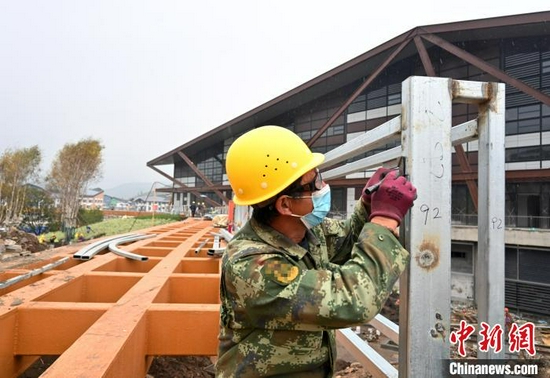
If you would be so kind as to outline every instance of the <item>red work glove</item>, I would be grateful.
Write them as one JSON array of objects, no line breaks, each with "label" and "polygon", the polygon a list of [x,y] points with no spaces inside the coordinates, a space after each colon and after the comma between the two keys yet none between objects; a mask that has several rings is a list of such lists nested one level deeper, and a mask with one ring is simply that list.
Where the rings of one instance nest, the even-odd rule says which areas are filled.
[{"label": "red work glove", "polygon": [[361,198],[364,204],[370,207],[372,193],[367,193],[366,189],[380,182],[392,169],[385,168],[381,167],[373,174],[366,184],[362,191],[362,195]]},{"label": "red work glove", "polygon": [[398,172],[392,171],[387,174],[377,191],[372,194],[371,203],[371,210],[370,219],[376,216],[380,216],[390,218],[395,220],[400,224],[406,213],[411,208],[416,197],[416,188],[403,176],[398,176]]}]

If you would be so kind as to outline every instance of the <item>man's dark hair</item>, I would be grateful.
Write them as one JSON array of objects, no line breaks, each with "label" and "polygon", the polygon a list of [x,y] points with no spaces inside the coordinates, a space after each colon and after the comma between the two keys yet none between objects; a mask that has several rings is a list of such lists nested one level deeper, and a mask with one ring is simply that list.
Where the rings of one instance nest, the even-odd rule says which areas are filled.
[{"label": "man's dark hair", "polygon": [[302,176],[301,176],[282,191],[269,199],[257,205],[253,205],[253,209],[252,218],[253,218],[260,223],[268,225],[280,214],[275,207],[275,203],[278,198],[283,195],[293,196],[298,194],[303,191],[301,183]]},{"label": "man's dark hair", "polygon": [[[276,203],[274,202],[266,206],[262,207],[253,206],[252,218],[262,224],[269,225],[275,217],[279,214],[274,205]],[[277,196],[275,200],[279,197]]]}]

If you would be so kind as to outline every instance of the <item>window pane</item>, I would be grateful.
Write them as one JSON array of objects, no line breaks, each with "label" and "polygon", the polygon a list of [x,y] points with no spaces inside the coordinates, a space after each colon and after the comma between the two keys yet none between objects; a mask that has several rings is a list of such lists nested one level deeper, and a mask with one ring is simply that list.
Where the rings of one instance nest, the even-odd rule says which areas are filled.
[{"label": "window pane", "polygon": [[509,108],[511,109],[506,109],[505,115],[505,119],[508,120],[517,120],[518,114],[518,109],[516,108]]},{"label": "window pane", "polygon": [[507,136],[508,135],[514,135],[518,133],[518,123],[514,121],[515,122],[506,122],[505,131]]},{"label": "window pane", "polygon": [[505,277],[511,279],[517,279],[517,249],[513,248],[507,248],[509,247],[505,248]]},{"label": "window pane", "polygon": [[540,107],[537,103],[537,105],[534,105],[526,106],[518,108],[518,118],[521,119],[532,118],[541,116],[540,115]]},{"label": "window pane", "polygon": [[550,275],[548,274],[547,257],[547,253],[544,251],[524,249],[520,249],[519,253],[519,279],[534,282],[546,283],[546,284],[550,283]]},{"label": "window pane", "polygon": [[355,103],[352,103],[348,108],[348,113],[353,113],[366,110],[366,103],[364,102],[359,102]]},{"label": "window pane", "polygon": [[540,119],[536,118],[538,119],[525,120],[519,121],[518,125],[518,129],[519,133],[525,133],[536,132],[540,131]]},{"label": "window pane", "polygon": [[507,149],[506,152],[506,162],[536,161],[540,159],[540,146],[534,146],[530,147],[526,147]]},{"label": "window pane", "polygon": [[388,105],[390,105],[399,104],[401,101],[401,94],[399,93],[395,94],[393,94],[388,96]]}]

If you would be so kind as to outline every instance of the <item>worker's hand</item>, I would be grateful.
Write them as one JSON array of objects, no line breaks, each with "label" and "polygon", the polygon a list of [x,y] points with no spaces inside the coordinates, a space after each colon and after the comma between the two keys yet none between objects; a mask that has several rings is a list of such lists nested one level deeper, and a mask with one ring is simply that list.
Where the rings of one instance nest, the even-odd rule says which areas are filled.
[{"label": "worker's hand", "polygon": [[392,170],[385,177],[377,191],[374,192],[371,197],[371,211],[370,220],[377,216],[387,217],[395,220],[400,224],[406,213],[411,208],[416,197],[416,188],[403,176],[398,176],[398,172]]},{"label": "worker's hand", "polygon": [[397,237],[399,237],[399,234],[398,229],[399,223],[393,219],[381,216],[375,216],[370,219],[370,222],[376,224],[380,225],[387,228],[389,230]]},{"label": "worker's hand", "polygon": [[364,205],[370,206],[372,193],[367,193],[367,189],[380,182],[392,169],[385,168],[381,167],[373,174],[366,184],[362,191],[362,194],[361,199]]}]

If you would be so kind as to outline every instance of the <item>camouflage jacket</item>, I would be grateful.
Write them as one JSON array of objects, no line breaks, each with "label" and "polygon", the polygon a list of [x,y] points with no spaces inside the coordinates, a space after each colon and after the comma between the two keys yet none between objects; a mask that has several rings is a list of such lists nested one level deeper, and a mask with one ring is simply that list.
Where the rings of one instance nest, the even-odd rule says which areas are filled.
[{"label": "camouflage jacket", "polygon": [[307,235],[309,251],[271,228],[252,219],[234,236],[223,256],[221,282],[221,309],[217,377],[331,377],[336,356],[335,329],[361,324],[371,319],[379,312],[408,261],[409,255],[390,231],[384,227],[366,222],[368,214],[359,201],[350,219],[341,221],[326,218],[321,225],[314,227]]}]

